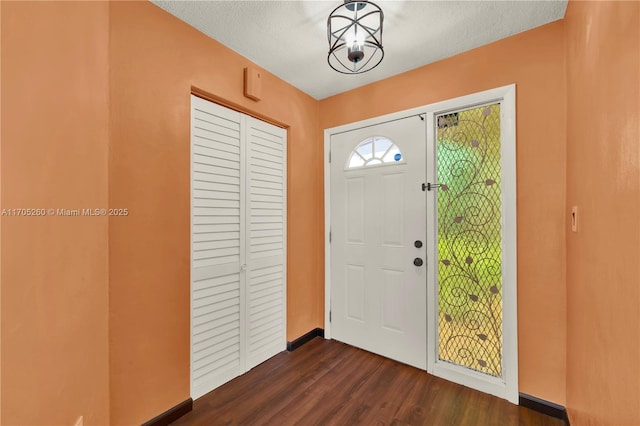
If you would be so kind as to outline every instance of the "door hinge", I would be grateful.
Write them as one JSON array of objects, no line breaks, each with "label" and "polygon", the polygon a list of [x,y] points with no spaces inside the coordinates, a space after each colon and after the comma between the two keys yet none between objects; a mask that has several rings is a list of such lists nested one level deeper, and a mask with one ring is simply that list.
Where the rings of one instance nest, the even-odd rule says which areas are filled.
[{"label": "door hinge", "polygon": [[329,316],[329,322],[332,322],[332,312],[330,309]]},{"label": "door hinge", "polygon": [[328,160],[329,163],[331,163],[331,151],[329,151]]},{"label": "door hinge", "polygon": [[330,230],[329,232],[329,243],[331,243],[332,239],[332,234]]}]

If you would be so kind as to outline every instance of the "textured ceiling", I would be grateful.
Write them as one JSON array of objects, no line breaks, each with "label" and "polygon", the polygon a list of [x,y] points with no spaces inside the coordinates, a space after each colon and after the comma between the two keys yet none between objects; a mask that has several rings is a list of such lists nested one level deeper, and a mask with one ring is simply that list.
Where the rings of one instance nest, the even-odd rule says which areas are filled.
[{"label": "textured ceiling", "polygon": [[382,8],[385,15],[383,38],[385,57],[378,67],[366,73],[357,75],[342,75],[331,69],[327,63],[328,46],[326,24],[328,15],[343,0],[319,1],[196,1],[180,0],[164,1],[152,0],[155,4],[315,98],[320,99],[400,73],[474,48],[547,23],[564,18],[567,0],[527,1],[373,1]]}]

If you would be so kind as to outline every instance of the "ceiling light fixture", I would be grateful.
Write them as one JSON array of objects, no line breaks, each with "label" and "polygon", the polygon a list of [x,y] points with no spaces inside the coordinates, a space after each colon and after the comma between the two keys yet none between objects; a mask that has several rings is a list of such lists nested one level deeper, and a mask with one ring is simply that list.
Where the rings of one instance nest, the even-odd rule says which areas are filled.
[{"label": "ceiling light fixture", "polygon": [[328,62],[333,69],[343,74],[357,74],[366,72],[376,67],[382,61],[384,54],[382,43],[383,13],[380,7],[370,1],[362,0],[344,0],[344,4],[339,6],[329,15],[327,23],[327,32],[329,45]]}]

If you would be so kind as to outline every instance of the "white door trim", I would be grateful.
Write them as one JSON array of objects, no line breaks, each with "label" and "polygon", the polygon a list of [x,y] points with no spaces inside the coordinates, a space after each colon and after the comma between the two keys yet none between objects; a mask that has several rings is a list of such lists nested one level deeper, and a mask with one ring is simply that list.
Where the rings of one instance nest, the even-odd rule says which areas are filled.
[{"label": "white door trim", "polygon": [[[433,121],[434,114],[461,108],[466,108],[494,101],[501,101],[501,140],[502,169],[503,225],[504,232],[503,251],[503,279],[515,284],[503,287],[503,300],[510,302],[503,305],[503,328],[504,380],[488,378],[480,373],[474,379],[474,387],[518,404],[517,302],[517,251],[516,192],[516,104],[515,100],[516,90],[515,84],[504,86],[452,99],[327,129],[324,130],[324,184],[325,228],[325,338],[331,338],[331,258],[330,235],[331,216],[330,165],[330,146],[331,136],[340,133],[420,114],[426,114],[427,124],[427,152],[434,152]],[[460,382],[460,374],[441,364],[436,365],[437,356],[434,336],[437,329],[437,310],[435,304],[435,269],[431,263],[435,256],[433,244],[427,244],[427,266],[429,270],[428,294],[432,296],[427,298],[428,324],[428,344],[427,371],[453,381]],[[434,228],[433,215],[427,214],[428,221],[427,226],[428,237]],[[434,206],[434,198],[428,197],[427,211],[432,213]],[[433,181],[435,170],[431,166],[429,178]],[[465,380],[469,380],[470,375],[466,375]]]}]

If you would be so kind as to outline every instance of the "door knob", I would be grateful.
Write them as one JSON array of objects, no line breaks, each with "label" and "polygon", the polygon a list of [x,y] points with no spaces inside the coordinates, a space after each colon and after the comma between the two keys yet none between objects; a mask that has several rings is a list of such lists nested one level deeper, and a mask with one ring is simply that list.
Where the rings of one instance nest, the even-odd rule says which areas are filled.
[{"label": "door knob", "polygon": [[423,260],[420,258],[415,258],[413,262],[415,266],[419,266],[418,267],[423,265]]},{"label": "door knob", "polygon": [[414,246],[417,248],[421,248],[423,244],[421,240],[417,240],[414,242]]}]

